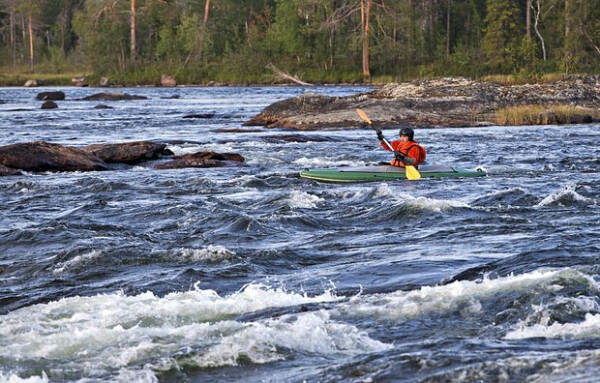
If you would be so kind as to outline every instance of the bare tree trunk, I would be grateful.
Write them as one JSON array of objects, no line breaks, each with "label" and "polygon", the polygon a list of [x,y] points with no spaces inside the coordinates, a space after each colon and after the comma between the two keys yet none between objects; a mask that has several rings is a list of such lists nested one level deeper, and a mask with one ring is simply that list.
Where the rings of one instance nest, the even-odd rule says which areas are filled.
[{"label": "bare tree trunk", "polygon": [[534,8],[534,29],[540,41],[542,49],[543,55],[543,59],[545,62],[547,58],[545,44],[544,40],[540,32],[538,27],[540,15],[541,13],[541,7],[540,0],[536,0],[537,9]]},{"label": "bare tree trunk", "polygon": [[447,32],[446,37],[446,56],[449,57],[450,55],[450,18],[451,0],[447,0],[447,4],[446,25]]},{"label": "bare tree trunk", "polygon": [[570,0],[565,0],[565,21],[564,19],[565,25],[565,42],[569,35],[570,31],[569,10]]},{"label": "bare tree trunk", "polygon": [[32,17],[31,12],[28,16],[28,23],[29,43],[30,62],[30,66],[32,73],[35,69],[34,64],[34,51],[33,32],[32,21]]},{"label": "bare tree trunk", "polygon": [[531,14],[532,0],[527,0],[526,3],[526,37],[531,40]]},{"label": "bare tree trunk", "polygon": [[203,28],[206,29],[208,19],[209,15],[210,4],[210,0],[206,0],[205,3],[204,15],[203,22]]},{"label": "bare tree trunk", "polygon": [[136,0],[131,0],[131,39],[130,53],[131,59],[134,63],[136,60],[136,6]]},{"label": "bare tree trunk", "polygon": [[369,57],[369,26],[370,12],[371,0],[361,0],[361,11],[362,33],[362,64],[363,76],[366,80],[370,78]]}]

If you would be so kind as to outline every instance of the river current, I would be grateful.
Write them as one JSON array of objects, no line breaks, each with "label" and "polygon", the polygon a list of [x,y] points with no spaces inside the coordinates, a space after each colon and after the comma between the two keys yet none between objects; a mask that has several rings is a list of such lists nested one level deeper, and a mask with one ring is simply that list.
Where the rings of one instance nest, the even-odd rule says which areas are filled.
[{"label": "river current", "polygon": [[[107,103],[115,109],[95,110],[96,102],[73,101],[100,89],[67,88],[58,110],[42,111],[34,97],[42,89],[0,88],[0,145],[40,140],[74,146],[142,140],[164,141],[177,154],[208,150],[239,153],[246,158],[245,166],[208,169],[154,170],[144,165],[118,166],[107,172],[44,173],[0,178],[0,382],[37,381],[255,382],[522,381],[594,381],[600,373],[600,145],[600,125],[416,129],[416,139],[427,148],[429,164],[453,163],[463,168],[486,168],[488,177],[353,184],[323,184],[297,177],[303,168],[366,165],[389,159],[371,130],[296,132],[255,128],[249,133],[228,133],[215,130],[244,128],[240,125],[272,102],[310,91],[339,97],[367,90],[359,87],[216,87],[212,88],[132,88],[123,90],[150,99]],[[294,133],[310,139],[306,142],[287,142],[277,137]],[[183,119],[189,113],[212,113],[212,119]],[[397,137],[397,129],[383,130],[388,139]]]}]

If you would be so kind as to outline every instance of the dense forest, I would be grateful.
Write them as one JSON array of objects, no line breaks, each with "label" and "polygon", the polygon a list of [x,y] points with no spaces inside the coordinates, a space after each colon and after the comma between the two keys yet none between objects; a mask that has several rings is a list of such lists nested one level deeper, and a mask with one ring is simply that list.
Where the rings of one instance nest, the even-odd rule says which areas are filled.
[{"label": "dense forest", "polygon": [[240,83],[257,83],[273,81],[276,67],[305,81],[322,82],[384,81],[420,77],[460,75],[478,78],[488,74],[510,74],[534,79],[546,73],[591,73],[600,70],[600,0],[0,0],[0,72],[54,73],[79,72],[95,76],[107,76],[131,83],[155,83],[162,73],[173,74],[180,83],[203,83],[210,81]]}]

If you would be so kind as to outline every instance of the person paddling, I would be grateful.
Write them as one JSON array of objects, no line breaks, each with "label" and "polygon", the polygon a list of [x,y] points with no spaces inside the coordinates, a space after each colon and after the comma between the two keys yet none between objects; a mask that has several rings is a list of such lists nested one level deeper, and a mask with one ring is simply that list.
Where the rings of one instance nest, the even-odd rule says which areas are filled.
[{"label": "person paddling", "polygon": [[[426,151],[424,147],[414,141],[414,132],[412,128],[407,127],[400,129],[399,136],[400,140],[391,141],[391,145],[395,154],[395,158],[391,160],[390,164],[393,166],[404,167],[408,165],[412,165],[417,169],[419,164],[423,163],[426,159]],[[376,128],[377,136],[382,147],[388,151],[392,151],[386,143],[383,134],[380,129]]]}]

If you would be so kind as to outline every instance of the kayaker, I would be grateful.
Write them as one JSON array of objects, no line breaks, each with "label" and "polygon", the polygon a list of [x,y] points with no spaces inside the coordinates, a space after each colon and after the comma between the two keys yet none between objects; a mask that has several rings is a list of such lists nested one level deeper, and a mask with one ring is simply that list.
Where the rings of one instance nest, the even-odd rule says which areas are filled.
[{"label": "kayaker", "polygon": [[[395,158],[391,160],[390,165],[395,166],[403,167],[406,165],[411,165],[418,169],[418,165],[424,162],[426,158],[426,151],[424,147],[414,141],[414,132],[412,128],[408,127],[404,127],[399,132],[399,140],[391,141],[390,144],[394,150]],[[383,148],[389,151],[391,151],[384,141],[385,139],[380,129],[377,129],[377,136]]]}]

